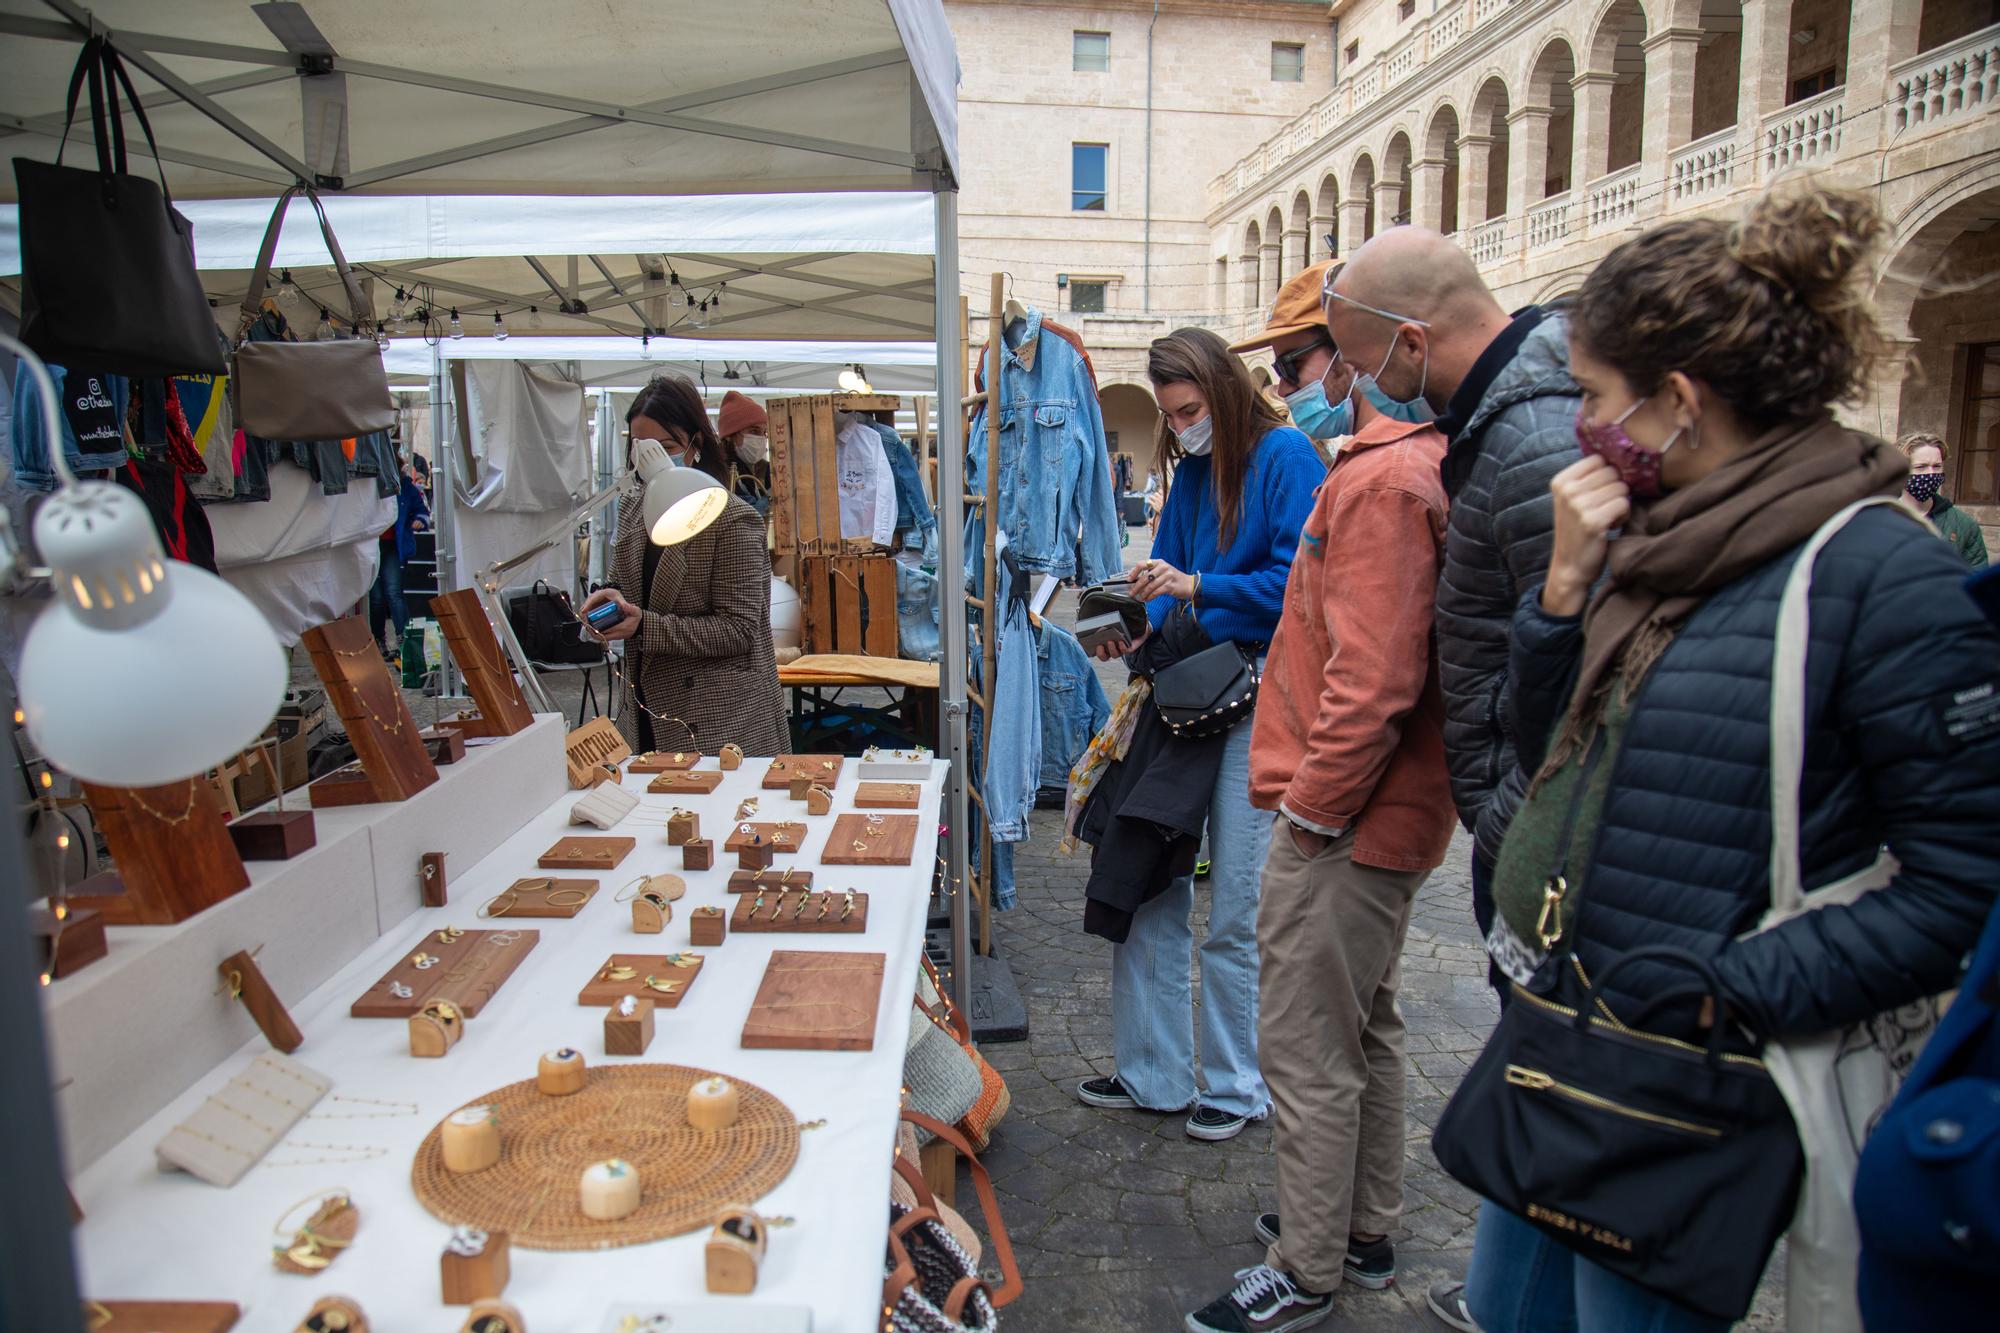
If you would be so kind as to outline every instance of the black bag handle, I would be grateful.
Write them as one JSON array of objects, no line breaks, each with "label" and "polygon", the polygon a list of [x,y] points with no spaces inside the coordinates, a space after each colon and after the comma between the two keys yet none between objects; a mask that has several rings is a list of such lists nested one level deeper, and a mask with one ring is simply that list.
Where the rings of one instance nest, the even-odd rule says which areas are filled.
[{"label": "black bag handle", "polygon": [[1708,961],[1682,948],[1666,945],[1647,945],[1624,952],[1587,985],[1585,999],[1572,1024],[1578,1032],[1587,1032],[1592,1012],[1600,1003],[1600,995],[1608,987],[1610,980],[1632,962],[1643,960],[1674,964],[1696,973],[1704,983],[1704,987],[1677,987],[1663,994],[1662,999],[1679,999],[1704,995],[1713,999],[1716,1018],[1710,1029],[1707,1047],[1707,1061],[1712,1066],[1720,1063],[1725,1027],[1722,1017],[1725,997],[1718,973]]},{"label": "black bag handle", "polygon": [[139,123],[155,161],[157,175],[165,202],[171,209],[172,200],[153,132],[142,104],[119,57],[107,38],[96,36],[88,39],[73,71],[66,98],[64,131],[59,144],[56,165],[61,165],[83,85],[87,78],[90,89],[90,108],[99,173],[110,189],[118,176],[129,174],[127,147],[117,89],[123,87],[127,104]]}]

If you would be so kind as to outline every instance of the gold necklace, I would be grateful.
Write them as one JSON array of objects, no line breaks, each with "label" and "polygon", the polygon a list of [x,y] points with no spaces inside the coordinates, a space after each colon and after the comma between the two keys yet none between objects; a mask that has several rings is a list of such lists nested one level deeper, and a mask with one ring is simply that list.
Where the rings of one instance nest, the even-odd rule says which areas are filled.
[{"label": "gold necklace", "polygon": [[197,780],[190,777],[187,784],[187,797],[184,808],[179,815],[169,815],[151,806],[140,793],[139,789],[126,789],[132,800],[140,810],[168,826],[177,826],[188,821],[193,813],[198,793]]},{"label": "gold necklace", "polygon": [[402,1108],[375,1112],[332,1113],[314,1112],[307,1117],[314,1119],[393,1118],[418,1114],[418,1104],[336,1095],[328,1099],[334,1102],[395,1108]]},{"label": "gold necklace", "polygon": [[180,1132],[205,1141],[217,1147],[255,1162],[256,1155],[238,1146],[216,1138],[184,1124],[174,1126],[174,1132]]},{"label": "gold necklace", "polygon": [[276,1127],[265,1124],[241,1110],[223,1101],[218,1097],[211,1096],[206,1099],[207,1103],[215,1106],[231,1115],[272,1136],[273,1140],[283,1132]]},{"label": "gold necklace", "polygon": [[328,1145],[289,1142],[279,1145],[292,1149],[328,1152],[344,1155],[283,1162],[266,1161],[262,1164],[269,1167],[293,1167],[326,1164],[346,1164],[377,1159],[388,1155],[388,1149],[384,1147],[364,1147],[349,1145]]}]

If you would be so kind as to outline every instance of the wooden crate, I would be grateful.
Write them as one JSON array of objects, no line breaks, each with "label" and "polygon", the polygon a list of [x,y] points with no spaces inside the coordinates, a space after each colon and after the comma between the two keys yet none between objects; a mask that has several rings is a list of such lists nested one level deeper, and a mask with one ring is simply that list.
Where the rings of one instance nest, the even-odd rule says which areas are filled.
[{"label": "wooden crate", "polygon": [[900,398],[888,394],[834,394],[768,400],[766,406],[770,444],[773,550],[775,556],[833,556],[841,554],[835,412],[861,412],[893,425]]},{"label": "wooden crate", "polygon": [[899,656],[896,596],[897,588],[894,558],[887,555],[800,557],[794,581],[801,599],[803,651],[809,654],[839,654],[892,657]]}]

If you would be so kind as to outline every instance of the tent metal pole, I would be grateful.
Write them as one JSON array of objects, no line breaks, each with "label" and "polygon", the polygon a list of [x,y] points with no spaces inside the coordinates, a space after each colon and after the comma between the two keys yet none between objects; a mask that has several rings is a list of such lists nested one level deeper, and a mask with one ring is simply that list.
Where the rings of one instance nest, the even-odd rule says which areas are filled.
[{"label": "tent metal pole", "polygon": [[945,783],[945,872],[951,923],[951,983],[961,1013],[972,1013],[971,897],[967,871],[967,635],[964,590],[964,459],[963,414],[956,406],[964,395],[963,370],[956,334],[959,322],[958,198],[954,188],[936,189],[934,246],[938,492],[939,496],[941,631],[939,752],[950,764]]},{"label": "tent metal pole", "polygon": [[[436,526],[437,577],[440,592],[450,592],[462,586],[458,568],[455,463],[457,452],[452,445],[454,415],[448,402],[445,368],[441,346],[434,342],[431,347],[432,363],[429,387],[430,393],[433,457],[433,516]],[[441,698],[457,697],[461,690],[455,661],[448,652],[443,655],[438,691]]]}]

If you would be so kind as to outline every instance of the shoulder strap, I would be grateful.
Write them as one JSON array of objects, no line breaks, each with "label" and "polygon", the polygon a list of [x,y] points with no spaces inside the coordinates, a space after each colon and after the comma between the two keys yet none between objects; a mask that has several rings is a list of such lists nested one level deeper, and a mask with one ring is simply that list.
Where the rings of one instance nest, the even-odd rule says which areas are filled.
[{"label": "shoulder strap", "polygon": [[1775,915],[1790,914],[1802,904],[1802,868],[1800,858],[1800,795],[1804,757],[1811,584],[1816,559],[1827,543],[1864,509],[1886,505],[1918,522],[1917,516],[1893,497],[1875,496],[1852,503],[1828,519],[1801,548],[1791,568],[1782,593],[1776,627],[1770,703],[1770,791],[1772,826],[1769,870],[1771,909]]},{"label": "shoulder strap", "polygon": [[323,205],[316,191],[302,184],[287,189],[277,203],[261,244],[257,262],[242,307],[242,325],[245,329],[261,314],[261,303],[268,281],[285,215],[294,196],[303,194],[314,208],[326,246],[348,297],[350,318],[356,331],[373,319],[330,225]]},{"label": "shoulder strap", "polygon": [[[923,1113],[904,1108],[900,1116],[951,1145],[967,1162],[979,1197],[992,1252],[1001,1269],[1003,1283],[990,1294],[995,1309],[1004,1307],[1018,1297],[1023,1287],[1022,1279],[989,1174],[968,1142],[957,1130]],[[920,1205],[929,1199],[928,1188],[917,1191]],[[908,1164],[898,1159],[898,1167],[908,1168]]]}]

